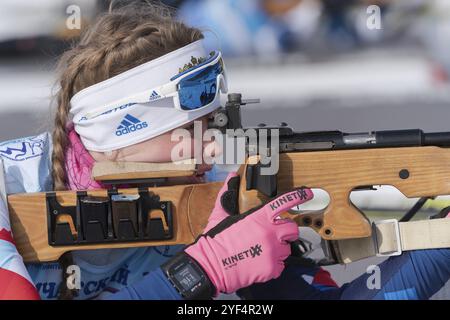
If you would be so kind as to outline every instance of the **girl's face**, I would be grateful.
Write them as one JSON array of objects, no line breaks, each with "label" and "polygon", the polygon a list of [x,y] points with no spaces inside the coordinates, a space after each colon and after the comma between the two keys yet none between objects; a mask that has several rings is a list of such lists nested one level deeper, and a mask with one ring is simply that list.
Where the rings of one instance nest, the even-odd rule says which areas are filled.
[{"label": "girl's face", "polygon": [[[100,152],[90,151],[90,153],[96,161],[111,161],[134,162],[146,162],[151,163],[172,162],[171,152],[176,145],[177,149],[182,148],[186,150],[190,148],[190,154],[194,156],[194,145],[198,139],[198,145],[202,145],[203,150],[210,144],[215,142],[203,142],[203,134],[207,128],[208,120],[209,116],[205,116],[196,120],[202,122],[202,133],[201,137],[194,136],[193,127],[195,122],[192,122],[181,127],[190,131],[191,133],[190,138],[184,138],[180,141],[172,141],[172,134],[173,130],[148,140],[126,147],[116,150],[109,154]],[[198,172],[201,173],[211,169],[210,165],[203,164],[199,166]],[[181,160],[188,158],[188,157],[180,159]]]}]

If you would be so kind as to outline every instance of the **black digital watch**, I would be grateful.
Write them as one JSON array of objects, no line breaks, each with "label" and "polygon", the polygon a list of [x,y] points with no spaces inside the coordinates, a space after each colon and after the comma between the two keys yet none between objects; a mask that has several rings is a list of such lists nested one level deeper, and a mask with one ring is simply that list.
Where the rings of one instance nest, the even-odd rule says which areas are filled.
[{"label": "black digital watch", "polygon": [[215,293],[216,289],[205,272],[201,267],[194,259],[184,252],[181,252],[165,263],[160,267],[170,282],[183,298],[189,300],[202,300],[211,299]]}]

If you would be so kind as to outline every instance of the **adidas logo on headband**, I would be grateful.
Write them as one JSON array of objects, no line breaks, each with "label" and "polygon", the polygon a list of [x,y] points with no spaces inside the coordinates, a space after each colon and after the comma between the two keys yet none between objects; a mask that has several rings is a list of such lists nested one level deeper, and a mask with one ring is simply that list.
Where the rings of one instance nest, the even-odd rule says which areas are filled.
[{"label": "adidas logo on headband", "polygon": [[149,101],[153,101],[153,100],[161,98],[160,97],[160,96],[154,89],[153,91],[149,98]]},{"label": "adidas logo on headband", "polygon": [[115,132],[116,136],[120,136],[128,134],[132,132],[133,132],[147,128],[148,126],[147,122],[143,122],[127,113],[126,115],[123,119],[120,124],[117,128]]}]

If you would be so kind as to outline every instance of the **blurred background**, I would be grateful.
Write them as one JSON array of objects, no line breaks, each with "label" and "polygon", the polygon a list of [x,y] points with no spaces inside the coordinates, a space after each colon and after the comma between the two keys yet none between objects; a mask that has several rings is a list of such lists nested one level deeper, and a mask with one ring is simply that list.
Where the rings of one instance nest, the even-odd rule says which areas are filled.
[{"label": "blurred background", "polygon": [[[261,103],[244,106],[244,124],[251,126],[263,122],[275,125],[285,121],[297,131],[338,130],[356,132],[389,129],[421,128],[425,131],[450,131],[450,0],[192,0],[167,0],[162,2],[177,9],[180,19],[205,31],[207,40],[211,46],[220,47],[225,57],[231,92],[241,92],[245,98],[261,98]],[[53,113],[51,101],[55,88],[55,64],[60,54],[77,39],[80,29],[70,30],[67,25],[74,5],[79,8],[82,30],[110,6],[107,0],[1,0],[0,5],[0,141],[31,135],[51,129]],[[382,218],[388,212],[398,215],[414,202],[406,200],[397,190],[382,188],[377,192],[360,192],[351,198],[360,207],[371,211],[371,217]],[[345,266],[330,267],[337,282],[341,284],[365,272],[367,266],[382,259],[371,259]],[[433,297],[450,299],[450,284]],[[421,213],[427,215],[434,214],[439,209],[431,203]]]}]

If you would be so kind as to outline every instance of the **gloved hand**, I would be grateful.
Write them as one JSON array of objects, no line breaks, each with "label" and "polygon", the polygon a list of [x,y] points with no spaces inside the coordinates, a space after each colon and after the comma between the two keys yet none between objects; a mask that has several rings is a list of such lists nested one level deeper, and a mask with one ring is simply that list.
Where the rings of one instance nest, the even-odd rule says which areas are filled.
[{"label": "gloved hand", "polygon": [[216,293],[231,293],[255,283],[265,282],[279,276],[284,268],[284,261],[291,253],[289,242],[298,239],[298,226],[290,220],[277,217],[283,212],[313,198],[312,190],[304,188],[285,193],[265,205],[251,210],[243,214],[237,215],[238,211],[237,201],[238,197],[239,177],[235,172],[228,176],[224,185],[219,193],[215,206],[203,235],[198,238],[196,242],[185,249],[186,253],[197,261],[206,273],[216,289]]}]

